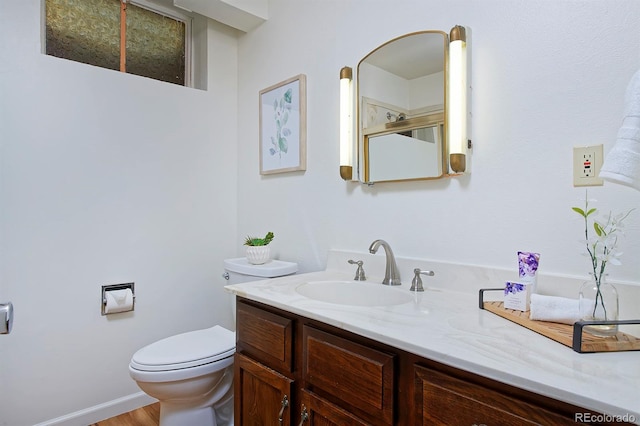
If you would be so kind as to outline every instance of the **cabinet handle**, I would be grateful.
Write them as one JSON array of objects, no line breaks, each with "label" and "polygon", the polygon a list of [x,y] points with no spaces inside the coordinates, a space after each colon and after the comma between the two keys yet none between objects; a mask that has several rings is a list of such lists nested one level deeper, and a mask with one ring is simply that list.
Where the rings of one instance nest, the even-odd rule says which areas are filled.
[{"label": "cabinet handle", "polygon": [[279,425],[282,426],[283,424],[283,414],[286,408],[288,407],[289,403],[287,395],[285,394],[281,402],[281,409],[278,416]]},{"label": "cabinet handle", "polygon": [[309,416],[306,408],[303,403],[302,408],[301,417],[301,421],[299,424],[299,426],[303,426],[304,423],[308,420]]}]

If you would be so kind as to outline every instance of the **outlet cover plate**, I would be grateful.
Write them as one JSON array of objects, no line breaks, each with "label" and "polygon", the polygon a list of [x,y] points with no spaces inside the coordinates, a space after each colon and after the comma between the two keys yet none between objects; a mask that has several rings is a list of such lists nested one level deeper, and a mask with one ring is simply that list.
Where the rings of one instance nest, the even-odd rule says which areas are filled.
[{"label": "outlet cover plate", "polygon": [[603,161],[603,144],[598,145],[581,147],[573,147],[573,187],[596,186],[602,186],[604,181],[598,177]]}]

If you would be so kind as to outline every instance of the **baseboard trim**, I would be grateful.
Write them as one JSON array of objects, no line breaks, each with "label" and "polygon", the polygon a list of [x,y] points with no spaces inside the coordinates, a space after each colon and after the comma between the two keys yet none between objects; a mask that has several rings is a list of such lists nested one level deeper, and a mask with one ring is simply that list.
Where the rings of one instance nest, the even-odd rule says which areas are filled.
[{"label": "baseboard trim", "polygon": [[40,423],[34,426],[68,426],[89,425],[119,415],[156,402],[158,401],[143,392],[139,392],[134,394],[113,400],[81,410],[50,420]]}]

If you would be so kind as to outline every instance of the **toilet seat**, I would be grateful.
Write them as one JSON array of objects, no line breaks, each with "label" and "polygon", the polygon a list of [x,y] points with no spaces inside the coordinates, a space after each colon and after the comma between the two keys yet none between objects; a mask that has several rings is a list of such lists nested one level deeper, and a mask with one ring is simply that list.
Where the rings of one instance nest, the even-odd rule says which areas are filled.
[{"label": "toilet seat", "polygon": [[150,372],[172,371],[196,367],[216,362],[233,356],[235,352],[235,333],[220,326],[215,326],[210,328],[178,334],[155,342],[137,351],[132,358],[130,367],[136,370]]}]

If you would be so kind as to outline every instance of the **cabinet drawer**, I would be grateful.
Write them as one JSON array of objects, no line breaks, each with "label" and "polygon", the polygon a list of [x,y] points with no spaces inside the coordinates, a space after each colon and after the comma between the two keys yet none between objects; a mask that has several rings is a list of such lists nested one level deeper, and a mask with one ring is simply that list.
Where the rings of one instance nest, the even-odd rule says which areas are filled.
[{"label": "cabinet drawer", "polygon": [[420,425],[448,426],[453,424],[468,425],[476,424],[513,426],[530,425],[574,425],[578,424],[571,419],[544,409],[540,407],[491,389],[450,376],[434,370],[419,366],[415,366],[416,419],[415,424]]},{"label": "cabinet drawer", "polygon": [[237,306],[237,337],[238,345],[237,350],[241,353],[248,354],[252,357],[277,370],[290,372],[293,370],[292,357],[293,345],[292,338],[293,320],[238,301]]},{"label": "cabinet drawer", "polygon": [[308,326],[303,326],[303,378],[308,389],[314,393],[344,408],[370,423],[377,425],[386,425],[393,424],[394,416],[394,355],[378,351]]},{"label": "cabinet drawer", "polygon": [[368,423],[364,422],[345,410],[309,392],[301,390],[301,408],[300,419],[303,425],[316,426],[368,426]]}]

